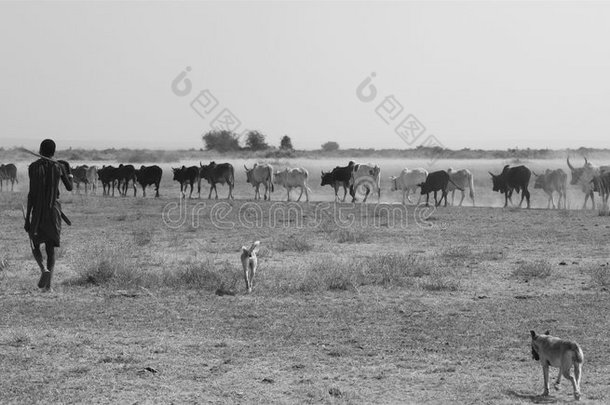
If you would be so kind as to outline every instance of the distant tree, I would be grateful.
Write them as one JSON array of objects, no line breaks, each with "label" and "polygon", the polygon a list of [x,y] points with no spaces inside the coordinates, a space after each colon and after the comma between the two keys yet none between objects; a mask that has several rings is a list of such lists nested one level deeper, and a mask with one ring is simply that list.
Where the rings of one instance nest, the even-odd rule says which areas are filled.
[{"label": "distant tree", "polygon": [[330,152],[335,151],[339,149],[339,145],[338,143],[333,141],[329,141],[321,145],[322,151],[326,152]]},{"label": "distant tree", "polygon": [[283,150],[292,150],[294,149],[290,137],[286,135],[284,135],[281,139],[280,145],[280,149]]},{"label": "distant tree", "polygon": [[211,130],[202,136],[202,139],[205,144],[207,150],[215,150],[219,152],[224,152],[235,151],[240,149],[237,135],[230,131],[224,130]]},{"label": "distant tree", "polygon": [[266,143],[264,135],[258,131],[249,131],[246,138],[246,147],[252,151],[256,151],[269,149],[269,145]]}]

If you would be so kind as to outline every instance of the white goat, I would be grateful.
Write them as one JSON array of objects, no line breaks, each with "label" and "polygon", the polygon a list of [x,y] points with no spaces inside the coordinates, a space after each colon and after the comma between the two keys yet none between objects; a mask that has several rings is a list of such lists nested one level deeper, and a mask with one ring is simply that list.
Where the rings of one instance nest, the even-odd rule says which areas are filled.
[{"label": "white goat", "polygon": [[241,261],[243,266],[245,281],[248,294],[252,291],[252,286],[258,264],[257,256],[256,255],[259,249],[260,241],[255,241],[249,249],[243,245],[242,248]]}]

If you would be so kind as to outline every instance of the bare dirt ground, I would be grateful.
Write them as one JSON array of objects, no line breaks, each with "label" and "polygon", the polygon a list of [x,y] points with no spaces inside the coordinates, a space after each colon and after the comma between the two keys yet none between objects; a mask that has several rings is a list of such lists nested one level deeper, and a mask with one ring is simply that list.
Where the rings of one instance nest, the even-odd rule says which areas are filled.
[{"label": "bare dirt ground", "polygon": [[[0,193],[0,403],[498,403],[503,404],[573,402],[571,385],[563,379],[562,389],[542,399],[542,367],[530,358],[529,329],[579,341],[585,355],[582,384],[583,404],[610,402],[609,273],[610,218],[592,211],[470,207],[450,207],[429,211],[392,204],[332,204],[332,190],[319,188],[318,171],[337,164],[302,161],[312,175],[313,202],[296,204],[277,203],[286,193],[276,190],[273,202],[252,202],[252,191],[239,170],[235,201],[228,203],[193,199],[180,205],[167,166],[160,199],[124,198],[62,193],[63,208],[75,225],[65,228],[52,293],[40,293],[35,286],[39,275],[30,253],[19,206],[25,202],[25,178],[14,193]],[[239,260],[239,247],[258,239],[263,245],[253,294],[245,295]],[[477,190],[482,204],[501,205],[501,195],[491,193],[486,171],[500,172],[503,161],[477,165]],[[398,202],[401,195],[389,193],[386,179],[381,202]],[[533,207],[546,206],[546,199],[536,190]],[[575,189],[571,191],[572,207],[583,204]],[[399,172],[400,162],[394,162],[383,175]]]}]

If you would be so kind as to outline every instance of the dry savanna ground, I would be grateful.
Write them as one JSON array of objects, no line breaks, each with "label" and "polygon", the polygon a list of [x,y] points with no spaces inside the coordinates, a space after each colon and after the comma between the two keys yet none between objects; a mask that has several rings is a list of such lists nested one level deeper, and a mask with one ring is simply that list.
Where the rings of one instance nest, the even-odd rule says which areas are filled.
[{"label": "dry savanna ground", "polygon": [[[319,187],[319,171],[345,162],[307,161],[275,162],[277,166],[305,166],[311,172],[312,203],[278,203],[286,194],[276,189],[273,202],[252,202],[252,188],[244,183],[243,161],[238,161],[236,201],[188,200],[180,204],[167,164],[160,199],[90,195],[62,193],[63,208],[74,224],[65,228],[52,293],[41,293],[35,286],[39,275],[22,228],[21,205],[26,199],[25,162],[19,163],[20,181],[15,192],[0,193],[0,403],[502,403],[506,404],[573,402],[571,385],[564,379],[561,389],[542,399],[542,367],[530,358],[529,329],[579,341],[585,354],[581,403],[610,403],[609,268],[610,218],[594,210],[545,210],[546,199],[539,190],[532,191],[534,209],[500,208],[502,197],[491,192],[488,171],[499,172],[505,161],[437,162],[437,167],[469,167],[475,172],[478,206],[450,207],[433,211],[399,206],[400,194],[390,194],[387,176],[398,173],[401,167],[423,165],[392,161],[382,162],[383,186],[381,204],[332,204],[332,190]],[[252,295],[245,294],[238,249],[254,240],[261,240],[260,264]],[[580,207],[583,198],[572,188],[569,206]],[[529,162],[536,169],[561,166],[561,162]]]}]

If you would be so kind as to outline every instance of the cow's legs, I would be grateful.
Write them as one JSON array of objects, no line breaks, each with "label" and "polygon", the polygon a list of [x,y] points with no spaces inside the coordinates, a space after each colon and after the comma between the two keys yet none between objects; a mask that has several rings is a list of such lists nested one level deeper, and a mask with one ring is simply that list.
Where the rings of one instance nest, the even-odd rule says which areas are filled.
[{"label": "cow's legs", "polygon": [[233,195],[232,193],[233,189],[233,185],[232,183],[228,183],[229,187],[229,193],[227,199],[233,199]]},{"label": "cow's legs", "polygon": [[344,195],[342,201],[343,202],[345,202],[347,191],[347,186],[346,188],[345,184],[343,184]]},{"label": "cow's legs", "polygon": [[365,203],[367,199],[369,194],[370,194],[370,189],[366,186],[365,185],[366,191],[365,196],[363,200],[363,203]]},{"label": "cow's legs", "polygon": [[[409,192],[410,194],[411,189],[407,187],[406,190],[406,198],[408,202],[412,204],[413,202],[410,197]],[[416,191],[416,189],[413,189],[413,193],[417,192]],[[420,198],[421,200],[421,193],[418,200],[418,202]],[[404,197],[403,195],[403,199],[404,201]]]},{"label": "cow's legs", "polygon": [[[302,196],[304,191],[304,187],[301,187],[301,191],[299,196],[297,200],[297,202],[300,202]],[[306,192],[306,198],[308,202],[308,197]]]},{"label": "cow's legs", "polygon": [[465,198],[465,190],[464,190],[462,191],[461,192],[461,196],[462,194],[461,199],[459,205],[461,207]]},{"label": "cow's legs", "polygon": [[521,208],[524,198],[527,202],[527,207],[529,210],[530,206],[530,195],[528,190],[527,189],[523,189],[521,195],[522,193],[521,199],[519,204],[519,208]]},{"label": "cow's legs", "polygon": [[542,394],[542,396],[548,396],[549,394],[549,366],[547,365],[543,365],[543,370],[544,386],[544,390]]},{"label": "cow's legs", "polygon": [[447,207],[447,194],[448,194],[446,190],[442,190],[442,194],[440,202],[442,202],[442,201],[444,197],[445,202],[444,206]]}]

